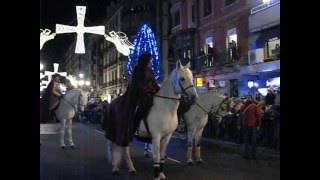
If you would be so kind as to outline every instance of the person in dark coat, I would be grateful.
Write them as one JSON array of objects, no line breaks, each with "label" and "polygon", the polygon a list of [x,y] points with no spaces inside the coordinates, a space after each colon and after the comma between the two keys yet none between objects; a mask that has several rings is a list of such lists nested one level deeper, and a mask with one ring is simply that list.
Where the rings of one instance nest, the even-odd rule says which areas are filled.
[{"label": "person in dark coat", "polygon": [[54,110],[58,103],[60,98],[63,96],[59,91],[59,81],[60,75],[58,74],[54,74],[53,76],[52,74],[52,79],[45,90],[45,91],[42,96],[40,103],[40,122],[43,123],[47,123],[51,121],[52,119],[52,112],[49,112]]},{"label": "person in dark coat", "polygon": [[135,68],[133,72],[132,77],[124,94],[114,100],[108,105],[103,123],[103,127],[106,132],[106,138],[110,140],[118,145],[123,147],[128,146],[130,142],[132,142],[134,134],[136,131],[142,119],[145,118],[150,109],[153,104],[153,96],[157,93],[160,88],[155,80],[155,76],[151,68],[151,53],[143,53],[139,58],[138,64]]},{"label": "person in dark coat", "polygon": [[274,92],[272,91],[274,90],[268,89],[268,92],[265,98],[265,101],[267,106],[272,105],[276,104],[275,103],[276,96]]}]

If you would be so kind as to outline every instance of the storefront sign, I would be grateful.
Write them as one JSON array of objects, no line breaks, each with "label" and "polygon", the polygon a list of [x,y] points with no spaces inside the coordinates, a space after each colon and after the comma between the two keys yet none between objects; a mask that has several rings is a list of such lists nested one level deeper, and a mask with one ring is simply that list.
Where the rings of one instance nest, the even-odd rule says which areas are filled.
[{"label": "storefront sign", "polygon": [[199,87],[203,86],[203,78],[197,78],[196,81],[197,87]]}]

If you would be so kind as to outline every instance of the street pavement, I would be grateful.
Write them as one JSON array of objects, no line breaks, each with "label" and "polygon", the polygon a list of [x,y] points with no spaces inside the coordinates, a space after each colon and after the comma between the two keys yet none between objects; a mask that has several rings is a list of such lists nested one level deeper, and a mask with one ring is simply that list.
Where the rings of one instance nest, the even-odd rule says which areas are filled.
[{"label": "street pavement", "polygon": [[[119,175],[116,176],[112,175],[112,166],[109,164],[107,156],[107,146],[104,134],[99,125],[89,124],[85,124],[73,122],[73,138],[76,148],[72,150],[68,145],[66,150],[62,150],[59,143],[58,124],[48,125],[41,125],[40,138],[42,144],[40,147],[40,180],[109,180],[128,180],[149,180],[153,179],[153,163],[151,158],[144,158],[144,144],[135,140],[131,145],[130,150],[133,162],[137,171],[136,175],[130,175],[126,166],[125,160],[123,160]],[[187,166],[186,149],[187,145],[185,140],[180,137],[173,137],[170,141],[167,150],[167,157],[164,170],[167,180],[252,180],[256,179],[263,180],[275,180],[280,179],[280,158],[267,158],[258,156],[258,160],[245,160],[239,153],[230,151],[225,151],[207,142],[203,144],[202,151],[203,165]]]}]

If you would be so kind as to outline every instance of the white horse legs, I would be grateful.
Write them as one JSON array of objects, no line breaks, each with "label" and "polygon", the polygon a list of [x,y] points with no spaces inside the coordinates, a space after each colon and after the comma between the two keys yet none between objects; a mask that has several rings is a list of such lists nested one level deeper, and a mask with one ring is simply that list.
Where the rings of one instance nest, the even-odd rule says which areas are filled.
[{"label": "white horse legs", "polygon": [[187,162],[189,165],[193,165],[193,151],[194,143],[195,131],[197,131],[193,128],[190,128],[188,131],[188,143],[187,158],[188,158]]},{"label": "white horse legs", "polygon": [[159,174],[160,176],[160,140],[161,138],[157,136],[158,137],[153,137],[152,140],[152,145],[153,149],[152,153],[153,153],[154,170],[154,176],[155,180],[159,180],[160,179]]},{"label": "white horse legs", "polygon": [[197,164],[202,164],[203,162],[202,158],[201,157],[201,153],[200,142],[203,130],[203,128],[201,129],[197,132],[196,131],[195,138],[195,142],[196,150],[196,154],[195,152]]},{"label": "white horse legs", "polygon": [[74,148],[74,145],[72,137],[72,119],[70,119],[66,121],[67,125],[68,139],[69,145],[72,147],[70,148]]},{"label": "white horse legs", "polygon": [[160,179],[164,179],[166,178],[163,172],[164,172],[164,164],[166,156],[166,152],[167,146],[172,135],[173,134],[170,134],[165,137],[161,139],[160,144],[160,165],[159,170],[160,174],[159,175]]},{"label": "white horse legs", "polygon": [[150,156],[150,154],[148,150],[150,149],[152,151],[149,143],[145,143],[144,152],[144,156],[145,158],[149,158]]},{"label": "white horse legs", "polygon": [[60,121],[61,125],[60,130],[60,142],[61,148],[65,148],[64,138],[65,132],[65,128],[66,120],[65,119],[61,119]]},{"label": "white horse legs", "polygon": [[129,150],[129,146],[127,147],[125,147],[125,157],[127,164],[127,165],[129,169],[129,173],[134,174],[136,173],[136,171],[133,165],[130,154]]},{"label": "white horse legs", "polygon": [[67,119],[63,119],[61,120],[60,135],[60,144],[61,148],[65,148],[65,130],[67,126],[68,140],[69,144],[73,149],[74,147],[74,145],[72,137],[72,119],[66,120]]},{"label": "white horse legs", "polygon": [[118,146],[114,144],[112,144],[112,160],[113,170],[113,174],[118,174],[119,170],[119,167],[121,159],[121,147]]}]

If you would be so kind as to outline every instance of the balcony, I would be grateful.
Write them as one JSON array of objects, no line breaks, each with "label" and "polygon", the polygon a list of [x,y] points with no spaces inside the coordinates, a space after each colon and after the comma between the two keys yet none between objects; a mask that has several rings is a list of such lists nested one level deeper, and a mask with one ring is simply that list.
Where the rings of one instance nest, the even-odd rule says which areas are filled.
[{"label": "balcony", "polygon": [[280,24],[280,0],[270,0],[270,2],[269,3],[261,4],[257,6],[253,6],[253,8],[251,8],[251,14],[249,17],[249,28],[250,32],[255,32],[275,26]]}]

